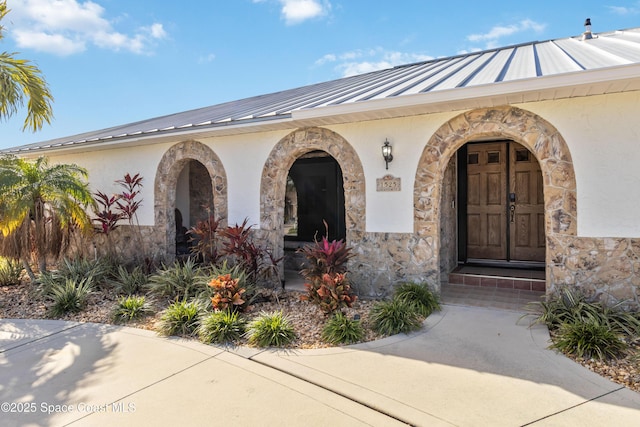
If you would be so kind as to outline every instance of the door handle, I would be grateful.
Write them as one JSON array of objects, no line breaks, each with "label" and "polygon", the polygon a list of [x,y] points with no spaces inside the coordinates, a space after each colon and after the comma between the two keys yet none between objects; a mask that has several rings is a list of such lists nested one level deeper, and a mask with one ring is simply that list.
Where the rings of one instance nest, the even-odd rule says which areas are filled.
[{"label": "door handle", "polygon": [[510,222],[513,223],[515,222],[515,212],[516,208],[515,204],[511,204],[510,207]]}]

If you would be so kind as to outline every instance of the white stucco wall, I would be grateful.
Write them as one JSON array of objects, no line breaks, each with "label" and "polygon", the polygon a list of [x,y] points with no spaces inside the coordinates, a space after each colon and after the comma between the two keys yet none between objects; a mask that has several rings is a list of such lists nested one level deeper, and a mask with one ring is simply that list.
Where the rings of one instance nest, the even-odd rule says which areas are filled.
[{"label": "white stucco wall", "polygon": [[[578,232],[580,236],[601,237],[640,237],[640,146],[640,92],[627,93],[516,105],[539,115],[558,129],[570,148],[576,174],[578,198]],[[371,232],[413,232],[413,189],[418,161],[428,140],[439,127],[460,112],[447,113],[328,126],[348,141],[358,153],[366,176],[366,229]],[[263,167],[269,154],[278,141],[294,129],[290,130],[200,139],[218,155],[224,166],[228,181],[228,219],[231,224],[247,219],[259,228],[260,210],[260,183]],[[139,214],[141,225],[153,225],[153,185],[158,164],[164,152],[176,142],[127,148],[114,148],[68,155],[49,155],[54,162],[75,162],[89,169],[91,187],[106,192],[120,191],[113,181],[122,178],[125,173],[141,173],[145,180],[143,203]],[[376,179],[390,174],[401,179],[402,192],[376,192]],[[381,147],[386,137],[392,145],[394,158],[387,171],[381,155]]]},{"label": "white stucco wall", "polygon": [[243,222],[247,218],[249,224],[259,229],[260,217],[260,184],[264,165],[271,151],[280,139],[287,135],[287,131],[239,135],[226,137],[205,139],[199,140],[211,148],[218,156],[224,166],[227,177],[228,191],[228,221],[230,225]]},{"label": "white stucco wall", "polygon": [[49,155],[51,162],[60,163],[75,163],[87,169],[89,173],[89,184],[92,191],[101,191],[107,194],[120,193],[124,189],[114,182],[123,178],[126,173],[133,175],[140,173],[143,178],[142,202],[138,212],[138,219],[141,225],[154,225],[154,197],[153,193],[155,176],[157,167],[163,154],[172,144],[139,146],[128,148],[114,148],[95,151],[70,154]]},{"label": "white stucco wall", "polygon": [[[413,233],[413,194],[416,171],[423,150],[429,139],[441,125],[455,115],[455,113],[447,113],[390,120],[380,120],[328,127],[342,136],[352,145],[360,157],[366,178],[366,229],[370,232],[390,232]],[[401,179],[401,192],[377,192],[376,180],[388,174]],[[393,160],[386,171],[381,149],[386,138],[393,147]]]},{"label": "white stucco wall", "polygon": [[553,124],[563,136],[571,152],[577,182],[578,206],[578,235],[593,237],[640,237],[640,92],[607,95],[529,104],[520,106],[541,116]]}]

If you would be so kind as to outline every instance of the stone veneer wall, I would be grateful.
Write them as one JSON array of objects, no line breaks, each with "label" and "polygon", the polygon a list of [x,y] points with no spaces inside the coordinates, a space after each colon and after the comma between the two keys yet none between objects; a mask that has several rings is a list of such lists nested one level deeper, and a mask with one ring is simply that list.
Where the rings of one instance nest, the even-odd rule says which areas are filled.
[{"label": "stone veneer wall", "polygon": [[456,267],[458,259],[457,256],[457,199],[458,186],[457,177],[457,156],[452,156],[446,169],[443,179],[443,192],[441,204],[440,239],[440,245],[439,262],[441,275],[445,275]]},{"label": "stone veneer wall", "polygon": [[196,141],[185,141],[173,145],[163,156],[158,166],[154,184],[154,205],[155,225],[158,232],[162,235],[158,240],[161,246],[161,251],[166,259],[172,259],[175,255],[175,225],[176,187],[178,178],[183,168],[188,162],[195,160],[204,166],[210,178],[213,195],[213,209],[212,213],[216,218],[221,220],[221,226],[225,227],[228,216],[227,189],[227,179],[225,170],[218,156],[208,146]]},{"label": "stone veneer wall", "polygon": [[190,217],[184,225],[187,227],[196,225],[200,221],[206,220],[209,215],[207,209],[214,210],[213,193],[211,181],[208,171],[205,166],[198,161],[191,161],[189,164],[189,205]]},{"label": "stone veneer wall", "polygon": [[563,286],[579,287],[590,297],[609,303],[624,301],[628,308],[640,309],[640,239],[632,238],[603,238],[556,236],[547,239],[548,250],[553,254],[547,266],[547,281],[551,283],[554,289]]},{"label": "stone veneer wall", "polygon": [[95,234],[89,237],[83,237],[76,234],[73,236],[67,256],[76,256],[80,255],[91,259],[95,256],[104,256],[109,254],[109,251],[121,258],[133,262],[143,262],[145,258],[151,259],[157,261],[166,261],[163,238],[164,232],[165,231],[153,226],[132,226],[128,224],[123,224],[110,233],[108,237],[102,234]]}]

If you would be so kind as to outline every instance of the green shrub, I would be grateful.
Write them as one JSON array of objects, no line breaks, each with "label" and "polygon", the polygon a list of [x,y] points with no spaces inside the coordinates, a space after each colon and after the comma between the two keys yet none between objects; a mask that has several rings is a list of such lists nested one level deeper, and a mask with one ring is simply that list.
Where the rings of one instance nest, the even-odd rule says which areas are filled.
[{"label": "green shrub", "polygon": [[636,311],[634,312],[624,311],[621,307],[625,302],[621,302],[612,306],[604,305],[601,306],[601,318],[609,329],[622,333],[632,338],[637,338],[640,334],[640,312]]},{"label": "green shrub", "polygon": [[65,258],[62,263],[58,266],[58,274],[65,278],[70,278],[77,281],[82,279],[86,279],[92,287],[104,285],[113,268],[112,264],[105,258],[98,258],[93,260],[81,257],[70,260]]},{"label": "green shrub", "polygon": [[632,341],[640,332],[640,314],[636,312],[627,312],[622,309],[623,302],[610,306],[594,301],[589,301],[585,295],[576,288],[566,287],[546,301],[531,303],[527,306],[529,313],[522,317],[531,316],[535,317],[532,324],[543,323],[553,332],[554,342],[551,347],[571,355],[604,359],[617,357],[628,347],[625,337]]},{"label": "green shrub", "polygon": [[48,293],[48,298],[53,302],[49,309],[51,316],[58,317],[68,313],[75,313],[80,311],[85,307],[87,298],[92,291],[90,280],[84,279],[77,281],[69,278],[63,283],[57,283],[52,286]]},{"label": "green shrub", "polygon": [[524,316],[534,316],[533,324],[544,323],[551,330],[555,330],[567,323],[579,323],[592,320],[607,327],[617,334],[623,334],[633,336],[640,334],[640,314],[636,312],[627,312],[622,309],[622,302],[612,306],[608,306],[598,302],[588,300],[584,294],[577,289],[569,287],[564,287],[548,301],[534,302],[527,305],[528,314]]},{"label": "green shrub", "polygon": [[331,344],[350,344],[362,341],[364,337],[364,330],[359,320],[355,320],[350,318],[341,312],[336,312],[327,322],[323,328],[322,333],[322,339]]},{"label": "green shrub", "polygon": [[388,301],[381,301],[372,306],[370,318],[372,322],[372,326],[375,331],[384,335],[394,335],[400,333],[407,333],[422,328],[422,320],[420,315],[416,312],[414,307],[396,299]]},{"label": "green shrub", "polygon": [[554,342],[550,348],[555,348],[565,353],[586,358],[596,358],[600,360],[615,358],[624,353],[627,347],[627,345],[621,335],[617,334],[609,328],[606,324],[600,323],[595,319],[587,319],[574,322],[562,323],[555,334]]},{"label": "green shrub", "polygon": [[0,258],[0,286],[20,285],[23,270],[23,266],[19,260],[14,260],[6,258]]},{"label": "green shrub", "polygon": [[127,322],[137,318],[139,318],[151,313],[152,311],[144,296],[131,296],[123,297],[125,296],[119,298],[118,302],[112,314],[114,321],[119,322]]},{"label": "green shrub", "polygon": [[198,328],[198,335],[201,341],[206,344],[215,343],[221,344],[239,340],[245,332],[246,326],[246,321],[239,316],[238,312],[228,310],[224,310],[208,314],[200,320],[200,325]]},{"label": "green shrub", "polygon": [[141,266],[137,266],[130,270],[125,267],[126,266],[119,265],[111,281],[115,288],[116,292],[120,294],[133,295],[141,292],[148,281],[148,277]]},{"label": "green shrub", "polygon": [[198,317],[202,310],[201,306],[195,301],[183,301],[174,302],[170,305],[163,312],[157,326],[157,330],[159,334],[167,336],[177,335],[184,336],[190,336],[194,335],[198,327]]},{"label": "green shrub", "polygon": [[197,266],[194,260],[190,258],[183,263],[177,262],[169,266],[164,265],[156,273],[149,277],[147,285],[150,292],[155,295],[161,297],[165,297],[171,300],[186,300],[195,296],[198,294],[207,280],[203,270]]},{"label": "green shrub", "polygon": [[58,265],[56,270],[43,272],[38,278],[39,288],[40,292],[45,296],[49,294],[54,285],[64,285],[69,280],[78,283],[83,279],[91,289],[105,284],[112,270],[112,265],[105,259],[99,258],[95,260],[84,258],[69,259],[65,258]]},{"label": "green shrub", "polygon": [[327,273],[319,277],[313,277],[310,283],[304,283],[307,290],[307,295],[300,296],[302,300],[306,300],[318,305],[323,312],[327,314],[332,313],[343,307],[351,307],[358,297],[353,292],[349,283],[343,273]]},{"label": "green shrub", "polygon": [[394,293],[394,298],[413,307],[418,314],[425,318],[429,316],[434,311],[440,310],[440,304],[436,295],[430,290],[426,284],[409,283],[401,283],[396,289]]},{"label": "green shrub", "polygon": [[262,347],[276,346],[279,347],[284,346],[292,342],[296,339],[296,335],[293,326],[288,318],[283,315],[282,311],[271,313],[260,313],[260,316],[254,320],[249,324],[247,333],[250,344]]}]

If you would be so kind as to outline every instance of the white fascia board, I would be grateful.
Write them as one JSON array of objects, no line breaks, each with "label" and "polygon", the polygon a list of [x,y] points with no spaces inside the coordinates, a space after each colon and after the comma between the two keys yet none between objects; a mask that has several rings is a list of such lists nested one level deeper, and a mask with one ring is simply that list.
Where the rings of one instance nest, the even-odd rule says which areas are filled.
[{"label": "white fascia board", "polygon": [[611,82],[627,80],[640,80],[640,63],[632,66],[624,65],[588,71],[580,71],[545,77],[537,77],[502,83],[494,83],[466,88],[458,88],[396,97],[358,102],[292,111],[293,120],[304,120],[343,115],[372,112],[390,109],[414,108],[423,105],[446,104],[454,102],[460,103],[465,100],[486,98],[547,91],[555,91],[562,88],[586,86],[607,82]]}]

